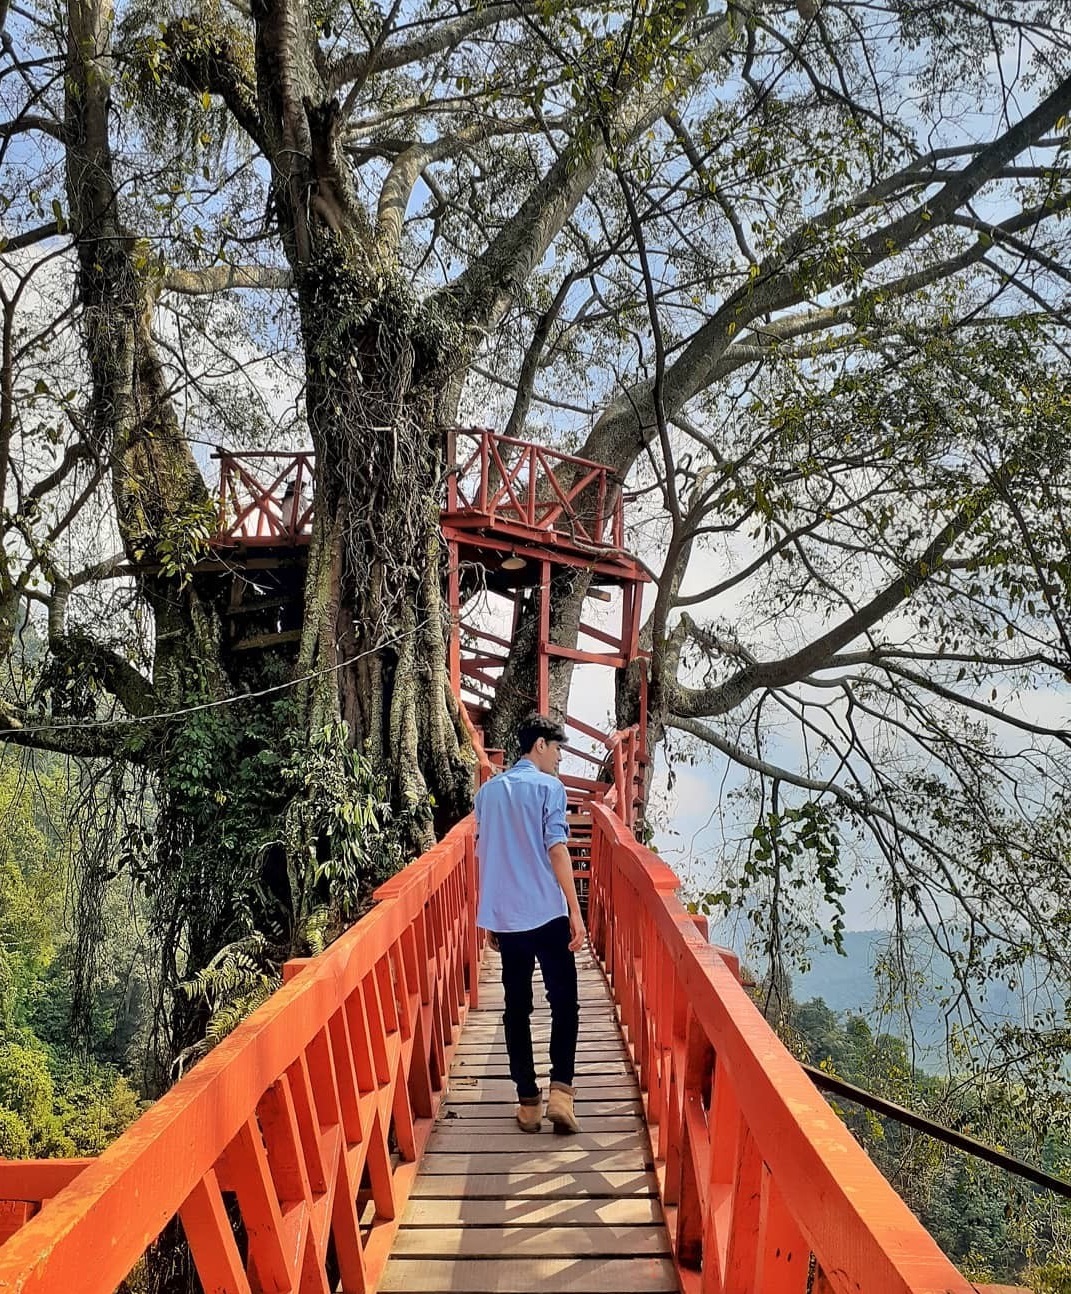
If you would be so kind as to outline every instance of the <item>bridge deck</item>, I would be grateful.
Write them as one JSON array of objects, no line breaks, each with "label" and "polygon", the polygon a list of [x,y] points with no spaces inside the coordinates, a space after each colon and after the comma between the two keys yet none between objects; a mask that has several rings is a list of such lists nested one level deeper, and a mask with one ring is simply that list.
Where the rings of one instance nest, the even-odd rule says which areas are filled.
[{"label": "bridge deck", "polygon": [[[480,1009],[469,1013],[450,1073],[448,1097],[432,1134],[380,1288],[383,1294],[434,1294],[451,1290],[471,1294],[520,1294],[541,1289],[587,1294],[646,1294],[678,1289],[660,1205],[638,1088],[603,976],[585,954],[580,977],[581,1025],[576,1082],[581,1135],[557,1137],[545,1121],[540,1135],[522,1133],[513,1121],[514,1089],[510,1081],[501,1021],[502,996],[497,955],[486,954],[480,981]],[[537,992],[533,1023],[537,1068],[546,1082],[549,1012]]]}]

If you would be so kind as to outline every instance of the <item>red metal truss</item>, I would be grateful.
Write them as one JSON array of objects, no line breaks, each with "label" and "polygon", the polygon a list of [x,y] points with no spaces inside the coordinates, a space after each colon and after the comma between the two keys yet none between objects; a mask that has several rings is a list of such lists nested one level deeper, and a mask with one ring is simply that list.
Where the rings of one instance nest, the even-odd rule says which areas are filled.
[{"label": "red metal truss", "polygon": [[[525,571],[513,573],[523,583],[512,589],[503,585],[506,573],[499,570],[493,591],[512,604],[512,634],[498,633],[474,623],[458,574],[461,547],[455,538],[448,537],[450,567],[449,594],[453,625],[450,641],[450,670],[453,689],[480,714],[494,703],[519,620],[522,596],[529,587],[537,603],[538,626],[536,691],[529,700],[531,710],[550,711],[550,663],[554,658],[622,670],[639,657],[639,629],[643,572],[635,568],[636,578],[629,579],[620,569],[614,582],[620,587],[620,618],[612,631],[580,620],[580,640],[593,639],[608,651],[558,645],[551,637],[553,577],[559,567],[542,548],[514,547],[514,555],[525,559]],[[601,798],[608,790],[610,776],[616,774],[629,791],[619,810],[630,826],[644,801],[646,778],[646,678],[641,670],[639,723],[623,735],[604,730],[572,712],[561,716],[570,738],[564,750],[589,767],[584,774],[564,773],[562,777],[574,805],[591,797]],[[479,544],[469,535],[463,549],[469,562],[479,559]],[[494,536],[487,536],[489,564],[495,562]],[[508,608],[504,608],[503,620],[510,618]]]}]

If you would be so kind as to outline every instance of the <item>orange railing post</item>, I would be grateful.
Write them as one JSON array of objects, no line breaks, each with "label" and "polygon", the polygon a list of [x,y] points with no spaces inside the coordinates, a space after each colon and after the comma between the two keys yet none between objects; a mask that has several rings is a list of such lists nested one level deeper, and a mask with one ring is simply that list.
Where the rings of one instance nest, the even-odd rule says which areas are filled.
[{"label": "orange railing post", "polygon": [[[952,1266],[821,1097],[739,985],[739,966],[731,966],[709,945],[676,895],[680,883],[664,862],[637,841],[610,805],[613,798],[590,804],[593,826],[589,932],[608,975],[636,1066],[655,1152],[658,1180],[684,1294],[801,1294],[813,1289],[874,1294],[970,1294],[971,1286]],[[625,736],[615,733],[615,756]]]}]

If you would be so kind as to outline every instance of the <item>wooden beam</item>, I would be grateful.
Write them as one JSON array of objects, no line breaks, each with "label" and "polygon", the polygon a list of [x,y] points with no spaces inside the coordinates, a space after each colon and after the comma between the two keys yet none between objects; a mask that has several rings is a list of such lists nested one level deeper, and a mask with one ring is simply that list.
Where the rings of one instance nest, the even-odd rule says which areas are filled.
[{"label": "wooden beam", "polygon": [[593,652],[559,646],[548,642],[545,650],[547,655],[565,659],[569,659],[581,663],[609,666],[620,669],[626,667],[629,660],[625,655]]},{"label": "wooden beam", "polygon": [[294,630],[254,635],[244,639],[232,645],[231,650],[237,651],[244,650],[251,650],[299,642],[303,630]]}]

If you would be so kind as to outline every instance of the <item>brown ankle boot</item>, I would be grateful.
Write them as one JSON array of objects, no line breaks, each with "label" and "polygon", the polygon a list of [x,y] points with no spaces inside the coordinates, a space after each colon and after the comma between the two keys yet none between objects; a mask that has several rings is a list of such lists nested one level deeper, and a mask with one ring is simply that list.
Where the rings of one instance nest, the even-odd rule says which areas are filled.
[{"label": "brown ankle boot", "polygon": [[516,1111],[516,1120],[519,1127],[527,1133],[539,1133],[541,1125],[543,1101],[541,1095],[534,1098],[527,1098],[520,1101]]},{"label": "brown ankle boot", "polygon": [[581,1129],[574,1111],[574,1088],[563,1083],[552,1082],[547,1109],[548,1120],[553,1124],[555,1133],[560,1134],[578,1133]]}]

